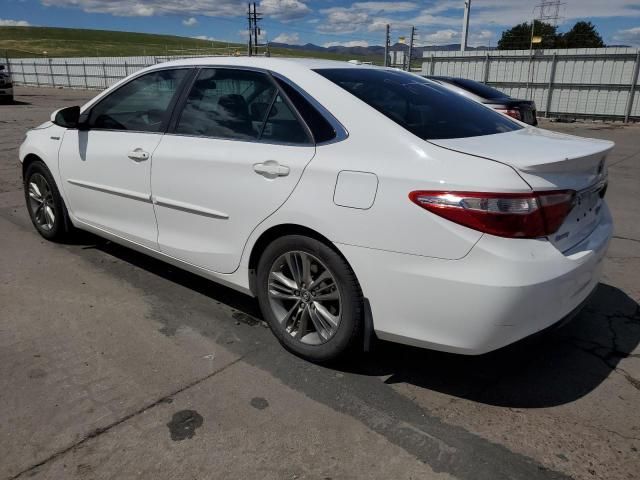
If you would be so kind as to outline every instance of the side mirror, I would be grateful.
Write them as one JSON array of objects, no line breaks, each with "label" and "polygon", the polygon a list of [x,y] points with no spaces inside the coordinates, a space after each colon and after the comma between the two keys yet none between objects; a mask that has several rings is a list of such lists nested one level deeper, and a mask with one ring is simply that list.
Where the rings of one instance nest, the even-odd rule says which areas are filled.
[{"label": "side mirror", "polygon": [[80,106],[74,106],[57,110],[51,114],[51,121],[55,124],[62,127],[74,129],[75,128],[79,128],[80,124]]}]

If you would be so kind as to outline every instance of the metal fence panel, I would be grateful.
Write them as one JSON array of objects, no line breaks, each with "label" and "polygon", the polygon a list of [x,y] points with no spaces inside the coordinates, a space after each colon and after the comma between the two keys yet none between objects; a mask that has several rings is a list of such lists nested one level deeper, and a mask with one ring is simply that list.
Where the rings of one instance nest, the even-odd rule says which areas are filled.
[{"label": "metal fence panel", "polygon": [[176,59],[187,58],[187,56],[136,56],[134,57],[85,57],[53,58],[30,58],[8,59],[13,78],[15,84],[20,85],[92,89],[103,89],[114,84],[121,79],[139,70],[155,64]]},{"label": "metal fence panel", "polygon": [[[503,51],[425,52],[422,73],[426,75],[441,75],[463,77],[483,82],[496,87],[515,97],[535,100],[540,112],[547,116],[567,116],[629,120],[640,120],[640,96],[638,82],[640,63],[640,49],[615,47],[609,48],[549,50],[537,50],[532,56],[530,50]],[[188,56],[136,56],[130,57],[40,58],[8,59],[15,84],[20,85],[97,89],[104,89],[130,74],[153,64]]]},{"label": "metal fence panel", "polygon": [[640,62],[640,50],[626,47],[552,50],[539,50],[532,53],[528,50],[504,51],[425,52],[422,73],[426,75],[443,75],[463,77],[487,83],[514,97],[534,100],[540,112],[547,116],[567,116],[640,121],[640,97],[638,81]]}]

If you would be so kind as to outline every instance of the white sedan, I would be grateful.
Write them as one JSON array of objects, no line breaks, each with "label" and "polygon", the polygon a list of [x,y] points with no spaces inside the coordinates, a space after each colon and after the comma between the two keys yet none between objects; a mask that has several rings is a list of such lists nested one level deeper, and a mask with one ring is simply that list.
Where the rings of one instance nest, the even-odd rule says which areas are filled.
[{"label": "white sedan", "polygon": [[131,75],[82,106],[55,111],[51,121],[29,131],[20,151],[28,210],[36,230],[48,240],[62,240],[76,228],[86,230],[257,297],[265,319],[281,343],[296,354],[318,362],[332,359],[352,348],[361,349],[374,337],[451,352],[481,355],[553,325],[577,312],[597,285],[613,226],[604,198],[607,182],[605,159],[613,143],[563,135],[523,125],[435,83],[397,70],[326,61],[265,58],[198,58],[156,65]]}]

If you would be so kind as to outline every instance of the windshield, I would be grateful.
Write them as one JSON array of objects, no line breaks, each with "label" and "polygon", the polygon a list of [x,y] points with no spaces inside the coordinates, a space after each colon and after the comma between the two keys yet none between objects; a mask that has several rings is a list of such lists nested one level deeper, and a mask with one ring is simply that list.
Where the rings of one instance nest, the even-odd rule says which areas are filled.
[{"label": "windshield", "polygon": [[315,71],[352,94],[420,138],[427,140],[473,137],[507,132],[522,129],[519,125],[506,117],[474,101],[457,94],[436,83],[402,71],[368,68],[339,68],[335,69],[319,69]]},{"label": "windshield", "polygon": [[443,79],[443,80],[465,89],[485,99],[496,99],[509,97],[506,94],[498,90],[478,82],[471,80],[459,78],[454,78],[450,79]]}]

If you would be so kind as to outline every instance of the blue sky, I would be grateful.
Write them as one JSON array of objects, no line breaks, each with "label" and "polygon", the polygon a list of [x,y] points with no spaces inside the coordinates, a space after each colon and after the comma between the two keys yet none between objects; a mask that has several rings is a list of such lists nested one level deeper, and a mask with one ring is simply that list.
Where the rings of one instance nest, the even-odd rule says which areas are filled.
[{"label": "blue sky", "polygon": [[[383,43],[385,24],[391,23],[393,40],[409,33],[410,25],[416,25],[419,33],[418,43],[422,45],[458,43],[461,28],[463,0],[384,1],[310,0],[260,0],[258,9],[266,15],[262,25],[267,40],[301,44],[309,42],[321,45],[378,45]],[[158,33],[240,42],[244,38],[246,2],[229,0],[0,0],[0,25],[30,25],[102,29]],[[565,29],[578,20],[590,20],[595,24],[607,43],[640,46],[640,0],[562,0],[560,29]],[[531,0],[472,0],[470,45],[495,45],[503,29],[532,18],[532,8],[539,2]]]}]

